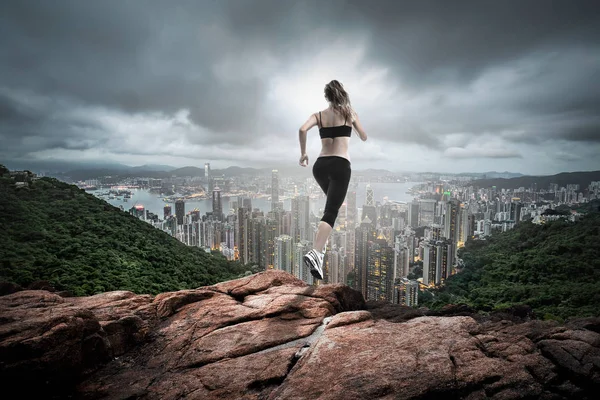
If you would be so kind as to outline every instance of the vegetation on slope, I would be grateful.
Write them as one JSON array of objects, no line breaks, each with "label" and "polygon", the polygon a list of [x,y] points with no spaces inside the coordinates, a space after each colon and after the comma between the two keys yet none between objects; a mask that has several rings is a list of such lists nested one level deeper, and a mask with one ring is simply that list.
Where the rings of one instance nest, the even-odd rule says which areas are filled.
[{"label": "vegetation on slope", "polygon": [[459,253],[465,264],[463,271],[450,277],[443,288],[433,291],[433,295],[423,295],[426,306],[437,308],[450,303],[465,303],[479,310],[488,311],[506,308],[513,305],[525,304],[531,306],[537,316],[547,319],[563,319],[576,316],[600,316],[600,213],[590,213],[577,222],[560,220],[540,225],[525,222],[506,232],[497,234],[484,241],[469,241]]},{"label": "vegetation on slope", "polygon": [[239,263],[227,261],[223,256],[209,254],[199,248],[188,247],[167,234],[72,185],[48,178],[33,181],[26,187],[16,187],[6,170],[0,165],[0,281],[10,282],[26,287],[34,282],[42,280],[49,281],[57,290],[67,290],[76,295],[86,295],[115,290],[129,290],[134,292],[155,294],[167,291],[193,288],[239,277],[249,269]]}]

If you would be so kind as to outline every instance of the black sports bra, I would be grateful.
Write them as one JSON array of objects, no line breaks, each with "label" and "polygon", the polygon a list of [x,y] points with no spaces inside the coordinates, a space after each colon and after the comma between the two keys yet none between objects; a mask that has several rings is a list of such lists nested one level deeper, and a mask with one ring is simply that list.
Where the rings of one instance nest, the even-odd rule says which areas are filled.
[{"label": "black sports bra", "polygon": [[321,116],[321,112],[319,112],[319,118],[317,119],[318,125],[321,125],[319,131],[321,139],[325,138],[346,137],[351,137],[352,133],[352,127],[345,124],[347,123],[345,118],[344,125],[329,127],[323,127],[321,123],[322,119]]}]

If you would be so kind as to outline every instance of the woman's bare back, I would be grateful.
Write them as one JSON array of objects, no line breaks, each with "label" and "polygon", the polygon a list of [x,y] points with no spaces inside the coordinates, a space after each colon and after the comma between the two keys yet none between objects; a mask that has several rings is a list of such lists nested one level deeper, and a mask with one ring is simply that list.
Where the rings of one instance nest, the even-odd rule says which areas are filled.
[{"label": "woman's bare back", "polygon": [[[320,111],[320,122],[322,127],[330,127],[347,125],[348,126],[353,126],[363,141],[366,140],[366,134],[359,123],[357,116],[353,116],[353,121],[348,120],[344,121],[344,116],[330,108]],[[341,137],[329,138],[321,138],[322,149],[318,157],[325,156],[337,156],[345,158],[351,161],[348,152],[350,137],[342,136]]]}]

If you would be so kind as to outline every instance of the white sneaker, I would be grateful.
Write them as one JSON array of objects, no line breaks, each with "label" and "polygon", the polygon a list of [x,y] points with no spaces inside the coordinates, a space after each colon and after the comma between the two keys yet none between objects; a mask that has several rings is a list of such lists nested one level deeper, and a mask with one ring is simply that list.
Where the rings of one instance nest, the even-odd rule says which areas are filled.
[{"label": "white sneaker", "polygon": [[319,253],[313,249],[304,255],[303,259],[304,263],[310,271],[314,278],[322,280],[323,278],[323,271],[322,267],[323,265],[324,253]]}]

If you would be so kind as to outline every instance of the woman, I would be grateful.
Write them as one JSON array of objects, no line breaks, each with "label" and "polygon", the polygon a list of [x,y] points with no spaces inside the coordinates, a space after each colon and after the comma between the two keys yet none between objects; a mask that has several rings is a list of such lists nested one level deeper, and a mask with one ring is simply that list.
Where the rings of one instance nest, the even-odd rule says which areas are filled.
[{"label": "woman", "polygon": [[361,139],[366,142],[367,136],[360,122],[356,113],[351,106],[349,95],[337,80],[333,80],[325,86],[325,97],[329,104],[328,108],[311,115],[299,130],[299,136],[301,152],[300,165],[304,167],[308,166],[308,157],[306,153],[306,139],[308,130],[316,125],[319,129],[322,147],[321,152],[313,166],[313,175],[319,185],[327,196],[324,214],[320,221],[314,242],[313,249],[303,256],[303,261],[316,279],[323,279],[323,261],[326,243],[332,230],[340,208],[346,195],[351,175],[351,164],[348,151],[353,126]]}]

